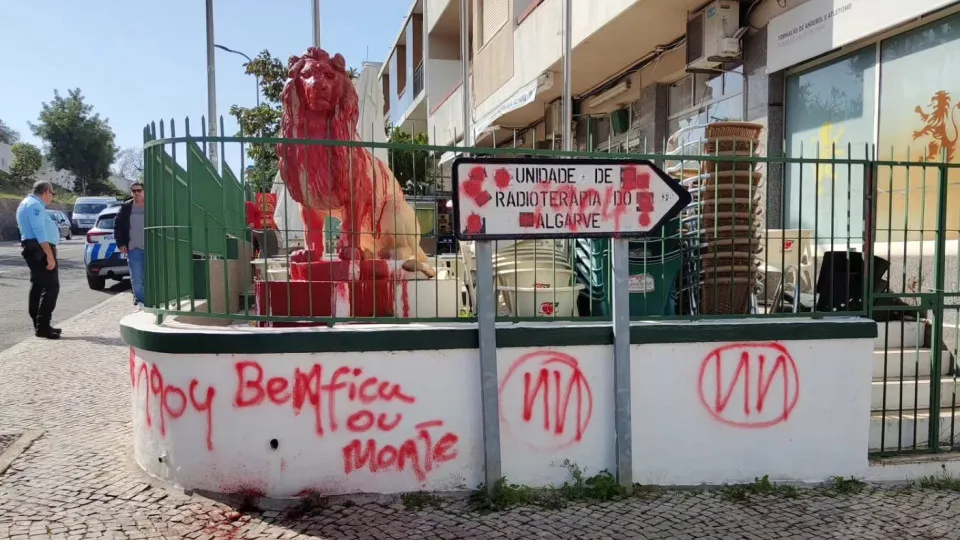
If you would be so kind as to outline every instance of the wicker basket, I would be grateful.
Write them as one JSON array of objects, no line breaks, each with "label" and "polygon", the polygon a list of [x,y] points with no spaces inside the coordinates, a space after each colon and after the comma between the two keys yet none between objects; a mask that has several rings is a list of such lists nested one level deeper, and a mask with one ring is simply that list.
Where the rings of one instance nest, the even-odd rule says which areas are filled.
[{"label": "wicker basket", "polygon": [[714,238],[701,236],[699,247],[702,257],[708,254],[721,254],[735,252],[746,252],[756,254],[762,253],[764,247],[760,237],[750,238]]},{"label": "wicker basket", "polygon": [[715,279],[708,278],[701,281],[699,305],[699,314],[724,315],[744,314],[748,313],[750,296],[755,284],[753,279],[746,277],[724,278]]},{"label": "wicker basket", "polygon": [[[703,161],[703,172],[709,173],[735,171],[739,172],[744,171],[756,171],[759,164],[749,161]],[[749,154],[749,152],[745,152],[744,153]]]},{"label": "wicker basket", "polygon": [[761,184],[763,176],[759,171],[752,171],[748,169],[743,169],[739,170],[731,170],[702,174],[701,177],[703,179],[702,186],[724,185],[737,186],[744,186],[751,185],[756,188]]},{"label": "wicker basket", "polygon": [[706,185],[699,188],[697,196],[697,200],[708,201],[728,199],[747,200],[754,200],[759,202],[758,191],[757,186],[725,184],[726,185]]},{"label": "wicker basket", "polygon": [[703,200],[699,202],[701,219],[724,213],[745,213],[759,216],[762,212],[762,206],[759,196],[752,199],[740,199],[734,198]]},{"label": "wicker basket", "polygon": [[705,155],[713,155],[728,152],[745,152],[752,155],[756,155],[759,151],[759,147],[760,143],[759,139],[746,137],[725,137],[721,138],[708,140],[704,143],[703,151]]},{"label": "wicker basket", "polygon": [[734,137],[738,137],[754,139],[758,139],[763,129],[763,125],[757,123],[730,121],[728,122],[715,122],[707,125],[705,129],[705,139],[710,139]]},{"label": "wicker basket", "polygon": [[759,260],[753,259],[742,261],[738,264],[735,260],[723,258],[715,260],[711,258],[701,260],[700,274],[702,275],[736,277],[753,277],[759,270]]},{"label": "wicker basket", "polygon": [[[758,166],[757,162],[747,161],[701,161],[701,168],[703,173],[713,173],[718,171],[739,170],[755,170]],[[750,158],[755,157],[756,153],[755,147],[752,152],[750,149],[724,151],[704,154],[714,157],[721,158],[725,157],[736,158]]]},{"label": "wicker basket", "polygon": [[728,227],[744,227],[753,230],[764,229],[763,223],[757,219],[756,215],[746,214],[726,214],[732,217],[725,217],[716,215],[700,218],[700,230],[714,232],[720,230],[724,230]]}]

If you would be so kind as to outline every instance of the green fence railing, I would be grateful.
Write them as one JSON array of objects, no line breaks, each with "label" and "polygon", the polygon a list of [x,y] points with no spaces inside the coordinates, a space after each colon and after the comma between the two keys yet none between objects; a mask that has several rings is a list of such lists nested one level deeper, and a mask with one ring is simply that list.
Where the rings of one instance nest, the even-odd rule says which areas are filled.
[{"label": "green fence railing", "polygon": [[[620,153],[616,157],[651,160],[693,193],[695,201],[653,239],[631,244],[631,315],[633,319],[779,318],[844,316],[873,318],[878,324],[871,398],[871,452],[894,453],[958,448],[958,353],[960,342],[960,164],[882,158],[873,148],[845,148],[840,154],[861,159],[817,159],[756,156],[753,147],[739,153],[700,147],[696,155]],[[359,142],[192,136],[186,123],[180,136],[171,122],[145,129],[145,185],[147,192],[147,309],[159,318],[177,317],[195,324],[288,325],[474,321],[471,247],[451,240],[449,155],[611,158],[610,152],[567,152],[521,147],[470,148]],[[382,154],[399,182],[383,197],[414,199],[420,228],[434,228],[434,234],[419,244],[430,253],[426,264],[439,275],[400,280],[401,269],[370,263],[336,263],[338,238],[354,239],[378,232],[339,222],[339,209],[321,209],[325,253],[304,254],[299,210],[288,207],[271,232],[247,228],[245,205],[264,184],[249,182],[243,165],[249,146],[278,144],[344,150],[344,156]],[[575,238],[517,246],[495,245],[496,282],[500,304],[499,321],[559,320],[610,321],[610,246],[604,241]],[[213,164],[205,155],[210,145],[241,160],[239,177],[223,159]],[[337,181],[359,186],[358,170],[347,167]],[[251,263],[254,241],[266,255]],[[838,155],[837,149],[815,149],[815,155]],[[394,231],[397,223],[380,224]]]}]

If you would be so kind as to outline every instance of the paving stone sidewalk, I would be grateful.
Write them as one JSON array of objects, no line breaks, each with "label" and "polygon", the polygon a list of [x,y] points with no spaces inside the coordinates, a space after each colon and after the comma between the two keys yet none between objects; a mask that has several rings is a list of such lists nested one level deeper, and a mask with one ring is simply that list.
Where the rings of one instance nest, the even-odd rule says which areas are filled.
[{"label": "paving stone sidewalk", "polygon": [[451,502],[445,507],[408,510],[400,503],[295,507],[273,512],[249,512],[151,483],[131,465],[129,383],[125,374],[127,353],[118,336],[118,318],[131,311],[127,295],[121,295],[64,324],[64,338],[59,341],[28,340],[0,353],[0,434],[40,430],[44,431],[0,478],[0,539],[187,538],[252,539],[256,538],[417,539],[505,538],[528,539],[693,539],[697,538],[800,539],[960,539],[960,493],[915,489],[868,489],[858,494],[826,495],[808,492],[795,499],[772,496],[736,500],[723,492],[668,492],[652,500],[637,498],[605,504],[572,504],[561,510],[526,508],[491,514],[470,513],[463,502]]}]

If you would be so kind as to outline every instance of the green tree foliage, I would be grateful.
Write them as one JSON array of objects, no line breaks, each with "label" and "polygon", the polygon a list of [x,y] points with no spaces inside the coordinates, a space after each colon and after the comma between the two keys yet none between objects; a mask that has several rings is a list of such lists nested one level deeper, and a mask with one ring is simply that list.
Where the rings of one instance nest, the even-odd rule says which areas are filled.
[{"label": "green tree foliage", "polygon": [[143,149],[138,147],[134,147],[124,149],[118,152],[114,166],[117,175],[124,179],[129,183],[138,182],[142,182],[144,178],[144,158]]},{"label": "green tree foliage", "polygon": [[[240,126],[240,136],[253,136],[265,138],[279,137],[282,108],[281,98],[283,87],[288,77],[288,66],[267,50],[263,50],[252,61],[245,64],[245,73],[259,78],[262,100],[259,107],[243,107],[236,105],[230,107],[229,114],[235,118]],[[246,181],[252,185],[256,192],[269,192],[279,167],[275,144],[261,144],[255,143],[247,145],[247,155],[253,162],[252,167],[245,172]],[[350,68],[351,78],[356,78],[359,74],[355,68]]]},{"label": "green tree foliage", "polygon": [[87,104],[79,88],[70,90],[65,98],[55,91],[53,101],[43,104],[37,123],[30,126],[34,134],[44,140],[49,146],[49,157],[56,168],[70,170],[76,177],[75,191],[84,194],[112,193],[113,189],[108,182],[110,169],[118,150],[115,144],[115,136],[107,120],[94,113],[92,105]]},{"label": "green tree foliage", "polygon": [[11,149],[12,157],[12,161],[10,169],[10,176],[14,183],[19,186],[27,184],[33,181],[33,177],[40,168],[42,164],[42,155],[40,149],[32,144],[19,142],[13,145]]},{"label": "green tree foliage", "polygon": [[20,138],[20,134],[5,123],[0,118],[0,142],[5,144],[12,145],[18,142]]},{"label": "green tree foliage", "polygon": [[[245,64],[245,73],[259,77],[260,87],[263,98],[259,107],[248,108],[232,105],[228,113],[235,117],[240,127],[240,136],[255,136],[269,138],[278,136],[282,114],[281,97],[283,86],[287,79],[287,67],[277,58],[272,56],[268,50],[264,50],[250,62]],[[278,159],[275,144],[249,144],[247,148],[247,155],[253,162],[253,167],[246,171],[246,181],[254,187],[255,191],[262,192],[270,191],[274,178],[278,171]]]},{"label": "green tree foliage", "polygon": [[[431,152],[423,150],[389,148],[388,153],[389,165],[406,195],[418,195],[433,194],[437,186],[437,180]],[[399,128],[389,128],[389,142],[398,144],[411,145],[429,145],[428,136],[424,132],[413,136]]]}]

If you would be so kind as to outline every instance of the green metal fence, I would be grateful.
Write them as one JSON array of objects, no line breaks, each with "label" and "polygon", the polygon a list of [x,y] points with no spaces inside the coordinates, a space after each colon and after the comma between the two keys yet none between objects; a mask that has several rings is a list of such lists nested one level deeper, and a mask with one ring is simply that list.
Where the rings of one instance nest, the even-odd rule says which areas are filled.
[{"label": "green metal fence", "polygon": [[[663,229],[659,238],[631,244],[631,315],[633,319],[777,318],[846,316],[871,317],[878,321],[871,399],[871,452],[884,453],[938,450],[957,447],[957,392],[960,298],[960,207],[951,203],[960,180],[960,164],[877,159],[873,148],[819,151],[817,155],[864,156],[860,159],[812,159],[755,156],[755,150],[648,154],[615,154],[622,158],[651,160],[694,193],[694,203]],[[285,325],[474,321],[473,276],[469,246],[448,241],[449,155],[610,158],[610,152],[570,152],[518,147],[471,148],[353,142],[192,136],[186,123],[180,136],[171,122],[145,129],[145,184],[147,192],[148,311],[194,324]],[[351,155],[369,152],[385,155],[415,213],[435,278],[390,267],[382,273],[371,263],[349,265],[346,274],[336,275],[336,246],[342,236],[376,233],[326,219],[324,251],[305,258],[294,208],[278,218],[276,232],[252,231],[245,221],[245,203],[254,200],[243,163],[251,144],[339,148]],[[611,281],[608,242],[575,238],[566,242],[516,246],[494,245],[501,321],[551,320],[610,321]],[[210,143],[240,158],[239,176],[223,161],[212,164],[205,155]],[[275,243],[276,252],[251,262],[254,239],[265,252]],[[522,287],[519,268],[533,269],[534,287]],[[342,181],[355,185],[352,169]],[[573,299],[575,310],[560,306]]]}]

